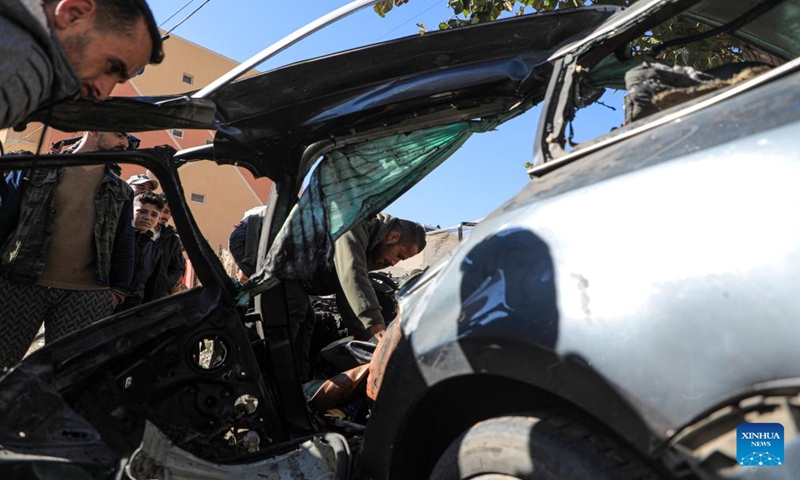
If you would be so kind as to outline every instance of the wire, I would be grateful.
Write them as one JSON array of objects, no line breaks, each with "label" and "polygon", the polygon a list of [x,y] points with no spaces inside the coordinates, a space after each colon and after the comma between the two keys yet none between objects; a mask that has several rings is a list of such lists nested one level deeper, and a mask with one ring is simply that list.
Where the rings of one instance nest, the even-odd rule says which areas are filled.
[{"label": "wire", "polygon": [[173,31],[181,25],[208,3],[210,2],[210,0],[206,0],[188,15],[185,17],[168,31],[163,36],[167,36]]},{"label": "wire", "polygon": [[399,29],[418,18],[425,13],[432,9],[436,6],[441,3],[441,0],[435,0],[433,4],[425,10],[419,13],[410,19],[402,23],[396,27],[377,38],[376,41],[378,41],[389,35]]},{"label": "wire", "polygon": [[12,146],[23,141],[24,140],[40,131],[44,128],[44,124],[38,128],[24,137],[17,139],[12,143],[8,144],[6,144],[5,148],[7,149]]},{"label": "wire", "polygon": [[[37,148],[35,154],[40,155],[43,153],[42,148],[44,144],[45,137],[47,133],[48,125],[52,116],[52,105],[48,112],[48,117],[47,115],[46,123],[43,125],[44,129],[40,137]],[[46,153],[48,152],[43,152]]]},{"label": "wire", "polygon": [[[42,148],[44,144],[45,139],[52,117],[54,106],[52,102],[47,110],[47,115],[45,120],[43,123],[43,130],[39,140],[37,148],[34,153],[38,156],[42,154]],[[35,167],[35,163],[32,165]]]},{"label": "wire", "polygon": [[158,26],[160,28],[164,26],[164,24],[165,24],[188,6],[196,0],[190,0],[165,20]]}]

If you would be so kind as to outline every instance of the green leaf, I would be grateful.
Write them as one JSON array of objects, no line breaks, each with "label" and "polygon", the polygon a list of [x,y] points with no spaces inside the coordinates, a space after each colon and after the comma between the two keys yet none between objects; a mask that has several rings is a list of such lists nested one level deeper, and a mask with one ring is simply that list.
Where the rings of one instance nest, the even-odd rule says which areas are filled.
[{"label": "green leaf", "polygon": [[392,10],[394,5],[392,0],[385,0],[378,3],[373,6],[374,11],[381,17],[384,18],[387,13]]},{"label": "green leaf", "polygon": [[465,9],[463,0],[450,0],[448,4],[448,5],[453,11],[455,15],[457,15],[461,14],[464,10]]}]

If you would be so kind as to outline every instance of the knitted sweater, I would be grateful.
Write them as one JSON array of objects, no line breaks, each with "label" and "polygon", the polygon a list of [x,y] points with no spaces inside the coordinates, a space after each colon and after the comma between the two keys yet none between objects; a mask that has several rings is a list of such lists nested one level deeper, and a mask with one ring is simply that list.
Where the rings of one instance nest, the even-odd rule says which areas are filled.
[{"label": "knitted sweater", "polygon": [[12,127],[21,123],[33,112],[51,103],[73,97],[81,86],[81,81],[67,60],[66,54],[50,29],[40,0],[2,0],[0,4],[0,128]]}]

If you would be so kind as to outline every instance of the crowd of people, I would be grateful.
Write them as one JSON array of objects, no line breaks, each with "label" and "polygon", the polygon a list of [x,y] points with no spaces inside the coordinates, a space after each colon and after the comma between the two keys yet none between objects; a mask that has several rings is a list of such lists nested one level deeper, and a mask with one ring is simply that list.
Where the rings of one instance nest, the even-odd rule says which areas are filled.
[{"label": "crowd of people", "polygon": [[[5,172],[0,187],[0,320],[5,334],[0,337],[0,368],[13,366],[22,358],[41,325],[45,326],[45,342],[53,341],[117,312],[126,310],[169,294],[179,285],[186,266],[177,232],[168,223],[171,213],[163,195],[156,193],[159,181],[147,174],[134,175],[124,182],[117,164],[99,164],[53,168],[31,168]],[[108,97],[116,84],[125,82],[148,65],[163,61],[162,39],[146,0],[4,0],[0,5],[0,128],[21,128],[33,113],[47,111],[59,102],[87,97],[102,100]],[[306,350],[313,317],[305,295],[335,293],[349,328],[359,338],[379,337],[389,319],[384,319],[367,275],[369,270],[383,268],[421,252],[425,245],[424,229],[416,223],[380,215],[341,237],[335,244],[334,268],[321,269],[310,283],[288,291],[289,301],[297,300],[290,313],[293,337],[299,352]],[[65,155],[130,149],[133,138],[124,132],[87,131],[75,142],[60,142],[56,150]],[[247,216],[233,233],[231,250],[243,270],[242,281],[254,272],[258,235],[242,233],[242,225],[259,223],[263,211]]]},{"label": "crowd of people", "polygon": [[[20,360],[43,323],[48,343],[122,309],[165,295],[171,289],[184,257],[175,254],[176,235],[158,222],[165,203],[162,196],[151,193],[134,196],[134,188],[145,183],[134,177],[131,184],[122,180],[115,165],[90,165],[60,168],[32,168],[5,172],[0,187],[0,317],[5,335],[0,336],[0,367],[12,366]],[[34,112],[51,109],[58,102],[86,97],[102,100],[108,97],[115,85],[126,81],[149,64],[159,64],[163,58],[162,39],[150,8],[144,0],[7,0],[0,3],[0,127],[21,128]],[[121,132],[85,132],[71,153],[127,150],[129,137]],[[146,184],[156,188],[156,180]]]},{"label": "crowd of people", "polygon": [[[12,366],[22,358],[42,324],[45,328],[45,342],[51,342],[112,314],[170,294],[179,285],[185,270],[185,262],[176,230],[168,224],[171,214],[163,194],[157,193],[158,181],[147,174],[132,175],[126,183],[118,175],[118,165],[110,164],[54,168],[33,168],[7,172],[0,196],[0,320],[4,325],[6,334],[0,337],[0,366]],[[67,154],[126,150],[128,146],[127,135],[121,132],[93,132],[89,131]]]}]

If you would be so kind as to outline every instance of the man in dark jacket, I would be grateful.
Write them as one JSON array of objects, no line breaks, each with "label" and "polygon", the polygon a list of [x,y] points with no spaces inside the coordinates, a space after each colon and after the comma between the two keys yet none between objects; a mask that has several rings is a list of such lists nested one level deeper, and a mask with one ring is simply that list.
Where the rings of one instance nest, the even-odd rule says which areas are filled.
[{"label": "man in dark jacket", "polygon": [[154,239],[156,243],[162,250],[162,259],[158,276],[155,287],[154,298],[160,298],[169,295],[173,288],[178,285],[185,272],[185,259],[182,252],[180,239],[175,229],[167,223],[171,217],[171,212],[169,208],[169,204],[165,202],[158,223],[155,228],[155,235]]},{"label": "man in dark jacket", "polygon": [[[0,337],[0,366],[11,366],[21,359],[43,322],[46,329],[46,342],[53,341],[109,315],[125,296],[130,295],[134,256],[134,236],[132,226],[132,189],[112,171],[109,166],[95,165],[48,169],[42,168],[13,171],[6,175],[4,197],[0,202],[0,323],[3,333]],[[84,137],[83,151],[93,151],[102,148],[114,150],[116,145],[127,145],[124,137],[118,139],[112,132]]]},{"label": "man in dark jacket", "polygon": [[116,311],[123,311],[153,300],[156,283],[158,277],[162,255],[161,249],[152,239],[154,234],[153,229],[157,223],[164,205],[162,196],[153,192],[144,192],[134,197],[133,218],[133,224],[135,231],[135,241],[136,251],[133,278],[132,280],[133,294],[125,298],[124,302],[116,308]]},{"label": "man in dark jacket", "polygon": [[144,0],[2,0],[0,4],[0,128],[18,125],[36,110],[59,101],[81,97],[107,98],[115,85],[128,79],[149,63],[158,64],[163,59],[162,42],[152,13]]}]

